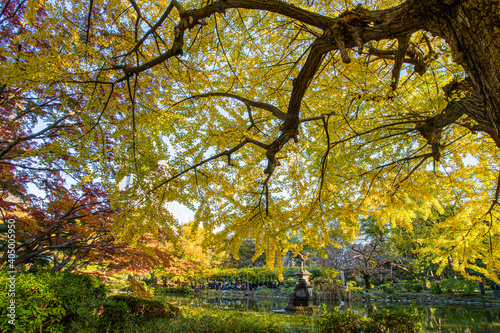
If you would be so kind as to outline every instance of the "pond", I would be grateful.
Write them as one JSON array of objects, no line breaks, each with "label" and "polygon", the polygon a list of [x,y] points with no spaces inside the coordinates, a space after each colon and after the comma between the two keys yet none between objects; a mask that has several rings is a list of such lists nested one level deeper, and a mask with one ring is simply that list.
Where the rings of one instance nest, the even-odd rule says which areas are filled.
[{"label": "pond", "polygon": [[[424,313],[426,319],[423,323],[425,332],[462,333],[496,333],[500,332],[500,307],[488,307],[456,305],[430,305],[426,306],[418,305],[417,308]],[[234,299],[213,296],[203,297],[172,295],[160,296],[163,301],[182,306],[213,308],[229,310],[244,311],[267,312],[283,309],[287,303],[287,299],[283,298],[246,298]],[[406,304],[370,303],[357,302],[347,302],[341,305],[341,309],[351,309],[358,313],[366,315],[375,312],[382,311],[382,309],[394,310],[398,307],[410,306]],[[329,309],[339,306],[341,302],[324,302]]]}]

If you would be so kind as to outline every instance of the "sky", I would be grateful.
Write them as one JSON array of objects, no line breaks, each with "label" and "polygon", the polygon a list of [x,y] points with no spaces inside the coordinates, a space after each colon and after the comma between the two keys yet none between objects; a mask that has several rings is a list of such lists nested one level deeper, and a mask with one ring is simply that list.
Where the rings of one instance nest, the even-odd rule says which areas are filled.
[{"label": "sky", "polygon": [[192,211],[182,204],[176,203],[175,207],[175,211],[173,212],[174,216],[181,224],[185,224],[190,222],[194,220],[194,212]]}]

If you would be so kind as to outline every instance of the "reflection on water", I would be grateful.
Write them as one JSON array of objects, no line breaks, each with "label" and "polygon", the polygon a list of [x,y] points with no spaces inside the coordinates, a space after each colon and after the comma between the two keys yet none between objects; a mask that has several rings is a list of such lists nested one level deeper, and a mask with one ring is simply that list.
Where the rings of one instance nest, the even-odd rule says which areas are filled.
[{"label": "reflection on water", "polygon": [[[459,333],[496,333],[500,332],[500,307],[472,307],[454,306],[450,305],[448,306],[436,306],[432,307],[418,306],[418,309],[425,314],[424,328],[426,332]],[[207,297],[209,298],[172,295],[160,297],[164,301],[182,306],[203,307],[244,311],[269,312],[273,310],[282,310],[286,305],[288,300],[284,298],[246,298],[234,299],[223,297]],[[394,310],[398,307],[409,305],[403,304],[379,303],[347,302],[340,307],[343,309],[351,309],[358,313],[365,315],[381,311],[385,308],[390,310]],[[341,302],[325,302],[329,309],[339,306]]]},{"label": "reflection on water", "polygon": [[247,297],[238,299],[234,299],[223,297],[212,297],[208,298],[171,295],[173,296],[161,296],[162,300],[174,304],[182,306],[209,307],[209,308],[226,309],[244,311],[249,311],[264,312],[281,309],[285,307],[287,303],[287,299],[281,298],[251,298]]}]

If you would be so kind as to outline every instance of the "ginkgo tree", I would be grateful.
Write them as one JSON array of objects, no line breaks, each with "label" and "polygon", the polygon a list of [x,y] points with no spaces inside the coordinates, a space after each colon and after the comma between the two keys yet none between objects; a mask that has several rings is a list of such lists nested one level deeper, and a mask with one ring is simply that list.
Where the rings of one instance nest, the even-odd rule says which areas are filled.
[{"label": "ginkgo tree", "polygon": [[[281,254],[302,247],[288,243],[287,231],[300,230],[303,243],[320,248],[335,239],[354,240],[361,216],[372,216],[381,223],[398,224],[411,228],[411,220],[417,216],[423,218],[449,204],[458,207],[454,217],[446,221],[449,234],[442,238],[434,260],[446,265],[449,252],[453,251],[455,270],[480,269],[497,282],[499,235],[498,219],[500,124],[500,12],[499,0],[426,0],[336,1],[332,0],[280,1],[270,0],[170,1],[103,0],[71,1],[2,1],[2,30],[15,20],[23,24],[0,47],[2,89],[23,89],[30,97],[56,93],[61,103],[48,126],[63,118],[74,122],[78,131],[65,133],[57,141],[58,152],[71,152],[71,168],[86,170],[88,182],[99,179],[112,195],[116,207],[127,207],[116,227],[125,235],[161,225],[173,235],[173,221],[160,213],[165,202],[175,200],[196,211],[196,221],[213,234],[211,242],[234,252],[246,237],[256,241],[256,258],[265,251],[268,264],[281,264]],[[127,191],[119,191],[110,173],[118,179],[133,173],[137,180]],[[488,270],[473,265],[479,258]],[[9,146],[16,146],[16,139],[1,144]],[[160,161],[169,167],[157,170]]]}]

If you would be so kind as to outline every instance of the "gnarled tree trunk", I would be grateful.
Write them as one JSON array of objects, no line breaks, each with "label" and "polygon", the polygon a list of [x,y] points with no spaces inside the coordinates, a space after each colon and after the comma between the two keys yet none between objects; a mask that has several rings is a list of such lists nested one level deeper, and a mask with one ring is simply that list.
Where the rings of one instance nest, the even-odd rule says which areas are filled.
[{"label": "gnarled tree trunk", "polygon": [[[475,93],[480,103],[475,107],[469,106],[465,113],[477,122],[475,129],[488,133],[500,148],[500,6],[500,2],[495,0],[456,0],[454,1],[445,1],[439,6],[429,6],[429,17],[425,25],[428,31],[445,39],[451,48],[454,61],[462,66],[470,78]],[[425,5],[426,1],[422,0],[421,3]],[[449,7],[444,3],[449,2]]]}]

